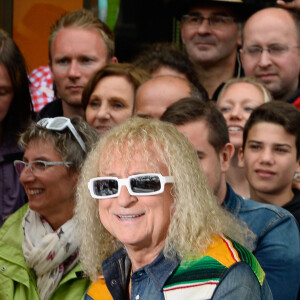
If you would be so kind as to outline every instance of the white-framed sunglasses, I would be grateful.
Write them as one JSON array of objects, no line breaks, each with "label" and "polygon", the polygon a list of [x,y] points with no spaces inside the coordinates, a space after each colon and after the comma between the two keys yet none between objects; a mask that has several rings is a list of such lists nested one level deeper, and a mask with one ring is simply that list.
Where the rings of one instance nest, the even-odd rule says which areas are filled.
[{"label": "white-framed sunglasses", "polygon": [[69,118],[63,117],[57,117],[53,118],[44,118],[38,121],[37,125],[44,127],[44,128],[56,131],[61,131],[67,128],[69,129],[85,153],[86,151],[86,147],[84,142],[71,122]]},{"label": "white-framed sunglasses", "polygon": [[151,173],[147,173],[145,174],[141,174],[129,176],[128,178],[106,177],[98,177],[90,179],[88,183],[88,186],[91,196],[96,199],[104,199],[117,197],[120,195],[121,187],[126,186],[128,191],[130,195],[135,196],[147,196],[159,194],[164,192],[164,188],[166,183],[173,183],[174,181],[172,176],[162,176],[161,174]]}]

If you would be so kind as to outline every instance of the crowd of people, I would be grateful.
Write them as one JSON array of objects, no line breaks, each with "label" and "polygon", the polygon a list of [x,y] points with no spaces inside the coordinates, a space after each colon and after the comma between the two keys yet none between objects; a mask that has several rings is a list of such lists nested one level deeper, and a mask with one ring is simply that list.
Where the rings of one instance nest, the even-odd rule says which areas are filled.
[{"label": "crowd of people", "polygon": [[[61,15],[51,28],[49,38],[49,66],[41,66],[29,76],[24,57],[13,39],[0,29],[0,299],[8,300],[109,299],[232,299],[293,300],[300,299],[300,79],[300,0],[278,1],[266,6],[259,1],[233,0],[171,0],[173,17],[180,26],[181,46],[161,42],[148,45],[130,61],[119,61],[115,54],[114,32],[89,10],[81,9]],[[47,83],[42,86],[34,82],[37,75]],[[38,100],[37,94],[46,96],[43,101]]]}]

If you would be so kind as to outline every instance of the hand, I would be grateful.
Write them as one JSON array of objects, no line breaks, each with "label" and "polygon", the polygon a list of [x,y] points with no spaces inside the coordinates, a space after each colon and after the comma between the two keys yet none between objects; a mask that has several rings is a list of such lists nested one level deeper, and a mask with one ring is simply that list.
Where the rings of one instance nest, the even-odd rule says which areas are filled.
[{"label": "hand", "polygon": [[290,2],[286,2],[282,0],[277,0],[277,4],[281,6],[282,8],[295,9],[300,10],[300,0],[294,0]]}]

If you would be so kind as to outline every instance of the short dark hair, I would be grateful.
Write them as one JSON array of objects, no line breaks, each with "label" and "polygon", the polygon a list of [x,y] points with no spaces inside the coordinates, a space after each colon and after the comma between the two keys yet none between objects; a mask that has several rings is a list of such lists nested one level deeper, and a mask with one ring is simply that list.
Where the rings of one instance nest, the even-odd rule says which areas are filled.
[{"label": "short dark hair", "polygon": [[242,146],[244,151],[249,131],[255,124],[263,122],[271,123],[282,126],[288,133],[295,136],[296,141],[297,159],[300,157],[300,111],[294,106],[292,104],[280,101],[273,101],[264,104],[256,108],[251,114],[248,120],[245,125],[243,133],[243,144]]},{"label": "short dark hair", "polygon": [[13,98],[9,108],[8,112],[3,121],[3,131],[5,135],[7,135],[12,143],[16,144],[20,133],[25,130],[34,116],[32,103],[29,86],[29,80],[27,74],[27,68],[25,60],[20,50],[11,37],[4,31],[0,29],[0,62],[6,69],[12,84],[13,94]]},{"label": "short dark hair", "polygon": [[169,43],[155,43],[144,50],[132,63],[136,65],[141,68],[147,70],[151,74],[158,70],[159,68],[163,67],[167,67],[173,70],[186,76],[187,80],[189,80],[199,91],[205,97],[208,99],[208,95],[207,92],[200,82],[199,77],[197,71],[185,52],[184,52],[177,46],[173,44]]},{"label": "short dark hair", "polygon": [[223,117],[222,113],[218,110],[213,102],[206,102],[197,98],[189,97],[188,98],[184,98],[176,102],[169,106],[162,116],[160,120],[172,123],[175,125],[183,125],[194,121],[201,120],[205,121],[209,129],[209,135],[208,139],[210,144],[214,147],[216,153],[219,153],[229,141],[229,136],[225,118]]}]

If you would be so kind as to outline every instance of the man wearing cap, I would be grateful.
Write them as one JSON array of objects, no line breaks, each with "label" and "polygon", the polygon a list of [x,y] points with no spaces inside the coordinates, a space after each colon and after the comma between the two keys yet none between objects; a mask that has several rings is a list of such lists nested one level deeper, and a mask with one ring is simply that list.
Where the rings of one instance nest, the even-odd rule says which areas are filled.
[{"label": "man wearing cap", "polygon": [[189,0],[184,6],[178,5],[176,10],[181,12],[176,16],[181,18],[181,37],[189,57],[199,71],[199,78],[201,83],[207,91],[211,99],[216,99],[217,90],[220,85],[231,78],[241,76],[242,69],[237,52],[238,47],[241,45],[241,23],[246,17],[246,10],[248,14],[254,7],[248,6],[241,0],[209,0],[211,1]]}]

